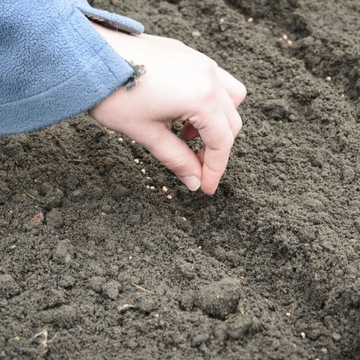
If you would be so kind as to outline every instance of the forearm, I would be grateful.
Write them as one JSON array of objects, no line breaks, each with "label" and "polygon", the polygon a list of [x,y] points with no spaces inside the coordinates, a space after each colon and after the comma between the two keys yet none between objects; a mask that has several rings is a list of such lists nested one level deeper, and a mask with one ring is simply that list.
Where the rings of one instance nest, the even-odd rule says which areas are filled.
[{"label": "forearm", "polygon": [[0,6],[0,135],[10,134],[33,130],[59,121],[91,108],[109,95],[133,75],[133,69],[96,31],[87,17],[107,22],[107,25],[132,33],[140,33],[143,29],[140,24],[129,19],[91,8],[86,1],[63,0],[59,1],[38,0],[34,2],[2,0]]}]

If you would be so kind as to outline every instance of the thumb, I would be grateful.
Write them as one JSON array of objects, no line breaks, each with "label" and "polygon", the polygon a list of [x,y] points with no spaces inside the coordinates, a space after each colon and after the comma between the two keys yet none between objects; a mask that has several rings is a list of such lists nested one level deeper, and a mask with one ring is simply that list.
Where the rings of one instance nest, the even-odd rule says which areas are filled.
[{"label": "thumb", "polygon": [[193,151],[186,144],[167,128],[162,131],[158,131],[154,137],[147,135],[147,143],[143,144],[152,154],[156,158],[171,171],[175,173],[180,180],[187,186],[189,190],[194,191],[199,190],[201,183],[201,163]]}]

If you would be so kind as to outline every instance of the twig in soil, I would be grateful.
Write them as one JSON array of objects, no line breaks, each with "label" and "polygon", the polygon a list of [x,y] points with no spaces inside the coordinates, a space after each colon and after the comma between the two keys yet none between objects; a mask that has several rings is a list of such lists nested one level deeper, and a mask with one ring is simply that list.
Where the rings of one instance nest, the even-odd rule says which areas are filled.
[{"label": "twig in soil", "polygon": [[135,284],[136,283],[131,283],[132,286],[137,289],[141,291],[151,293],[151,291],[144,288],[139,285]]},{"label": "twig in soil", "polygon": [[49,330],[45,329],[44,330],[34,336],[34,340],[35,339],[41,336],[42,338],[41,343],[40,341],[40,346],[43,352],[47,352],[48,344],[52,342],[55,338],[57,335],[56,333],[53,338],[50,340],[48,340],[48,331]]},{"label": "twig in soil", "polygon": [[33,200],[34,200],[42,204],[46,204],[46,201],[45,201],[34,196],[28,192],[26,191],[24,191],[24,194]]}]

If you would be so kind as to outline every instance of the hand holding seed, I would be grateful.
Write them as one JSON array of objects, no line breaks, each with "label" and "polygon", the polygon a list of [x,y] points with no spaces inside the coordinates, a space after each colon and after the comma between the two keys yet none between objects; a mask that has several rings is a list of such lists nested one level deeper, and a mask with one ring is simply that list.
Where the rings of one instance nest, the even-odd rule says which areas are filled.
[{"label": "hand holding seed", "polygon": [[[200,187],[205,194],[214,193],[225,170],[234,140],[243,125],[236,109],[245,98],[246,92],[244,85],[218,66],[211,59],[175,40],[148,35],[132,36],[105,28],[98,25],[93,25],[111,46],[125,59],[145,66],[146,72],[139,80],[137,85],[130,90],[122,86],[89,112],[98,121],[109,128],[125,134],[144,146],[160,161],[177,175],[182,182],[191,190],[196,190]],[[200,136],[204,145],[197,155],[180,139],[171,130],[172,123],[179,120],[186,120],[182,133],[184,137],[188,141]]]}]

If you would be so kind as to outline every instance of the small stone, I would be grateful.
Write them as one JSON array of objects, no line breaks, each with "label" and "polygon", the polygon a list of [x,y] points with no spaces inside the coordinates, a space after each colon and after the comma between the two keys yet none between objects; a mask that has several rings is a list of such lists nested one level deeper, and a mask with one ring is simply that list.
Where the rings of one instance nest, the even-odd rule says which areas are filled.
[{"label": "small stone", "polygon": [[333,333],[332,336],[335,341],[339,341],[341,339],[341,335],[337,333]]},{"label": "small stone", "polygon": [[118,298],[120,285],[117,281],[110,281],[102,286],[102,290],[104,295],[110,299],[112,300],[116,300]]},{"label": "small stone", "polygon": [[201,37],[201,33],[198,31],[196,30],[192,32],[192,35],[195,39],[197,37]]},{"label": "small stone", "polygon": [[58,243],[58,244],[56,248],[53,253],[53,260],[60,264],[66,264],[70,262],[72,258],[71,253],[72,255],[73,249],[73,248],[71,244],[68,240],[63,240]]},{"label": "small stone", "polygon": [[129,309],[134,308],[134,305],[130,304],[123,304],[125,305],[121,305],[117,307],[117,309],[120,313],[123,312],[124,312]]},{"label": "small stone", "polygon": [[206,314],[214,318],[221,319],[225,319],[228,315],[236,312],[240,296],[240,280],[231,278],[227,278],[202,287],[194,296],[194,304]]},{"label": "small stone", "polygon": [[36,227],[42,224],[45,218],[43,212],[38,212],[40,213],[35,214],[29,222],[29,225],[32,227]]},{"label": "small stone", "polygon": [[193,336],[192,343],[193,347],[198,347],[203,344],[209,341],[210,337],[208,334],[204,333],[200,334],[199,334],[194,337]]}]

